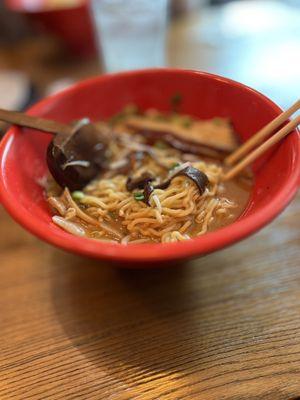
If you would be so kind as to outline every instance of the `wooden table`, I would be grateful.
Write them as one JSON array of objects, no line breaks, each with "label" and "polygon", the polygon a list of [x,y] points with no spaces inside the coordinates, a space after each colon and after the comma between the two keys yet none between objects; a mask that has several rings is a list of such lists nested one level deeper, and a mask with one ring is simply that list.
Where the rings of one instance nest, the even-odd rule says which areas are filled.
[{"label": "wooden table", "polygon": [[1,315],[0,400],[79,399],[148,400],[153,399],[250,400],[295,400],[300,394],[300,270],[299,226],[300,196],[279,218],[256,235],[230,248],[171,269],[135,270],[119,270],[103,263],[74,256],[55,249],[39,241],[21,229],[1,209],[1,234],[0,305]]},{"label": "wooden table", "polygon": [[[212,400],[300,400],[300,197],[299,195],[282,215],[257,234],[232,247],[197,260],[168,269],[122,270],[100,262],[78,257],[53,248],[31,236],[10,219],[4,210],[0,208],[0,328],[0,400],[76,399],[97,400],[166,400],[189,399]],[[35,64],[26,67],[41,86],[57,73],[60,67],[56,65],[45,68],[44,74],[34,75]],[[97,64],[90,63],[84,66],[78,65],[68,73],[83,76]],[[175,65],[178,55],[175,48],[172,53]],[[173,29],[181,31],[182,27],[179,22]],[[289,95],[295,91],[293,87],[285,92]],[[187,32],[193,26],[189,22]]]}]

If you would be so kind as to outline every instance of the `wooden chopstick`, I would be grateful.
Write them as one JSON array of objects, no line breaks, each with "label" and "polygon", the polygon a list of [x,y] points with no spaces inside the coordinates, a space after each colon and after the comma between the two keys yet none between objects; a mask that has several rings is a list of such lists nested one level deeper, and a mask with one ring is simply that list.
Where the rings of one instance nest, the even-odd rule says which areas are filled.
[{"label": "wooden chopstick", "polygon": [[42,132],[47,132],[56,134],[57,133],[61,133],[67,135],[71,134],[73,130],[71,125],[64,124],[56,121],[29,115],[22,112],[11,111],[9,110],[0,109],[0,121],[2,121],[20,126],[27,127],[39,130]]},{"label": "wooden chopstick", "polygon": [[293,114],[300,109],[300,99],[294,103],[291,107],[282,113],[277,117],[265,126],[254,135],[235,151],[227,157],[224,161],[225,164],[230,166],[234,164],[239,160],[247,153],[259,144],[284,122]]},{"label": "wooden chopstick", "polygon": [[231,179],[241,172],[241,171],[271,147],[282,139],[286,136],[300,124],[300,116],[299,116],[292,120],[275,134],[272,136],[242,160],[237,164],[231,168],[228,172],[223,175],[223,180],[227,180]]}]

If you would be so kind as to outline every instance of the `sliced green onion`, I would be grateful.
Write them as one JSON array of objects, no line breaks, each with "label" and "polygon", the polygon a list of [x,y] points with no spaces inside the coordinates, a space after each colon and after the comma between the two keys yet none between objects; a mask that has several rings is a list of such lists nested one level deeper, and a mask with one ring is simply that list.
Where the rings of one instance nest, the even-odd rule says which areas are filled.
[{"label": "sliced green onion", "polygon": [[75,191],[73,192],[72,193],[72,198],[75,200],[79,201],[83,199],[85,195],[84,194],[82,191]]},{"label": "sliced green onion", "polygon": [[160,140],[156,140],[158,141],[155,141],[154,146],[155,147],[159,149],[167,149],[168,147],[168,145],[164,142]]},{"label": "sliced green onion", "polygon": [[166,115],[162,114],[158,114],[154,116],[151,118],[157,121],[167,121],[168,119],[168,117]]},{"label": "sliced green onion", "polygon": [[139,109],[138,109],[137,105],[133,104],[127,104],[122,111],[124,113],[122,114],[128,115],[137,114],[139,113]]},{"label": "sliced green onion", "polygon": [[212,122],[216,125],[221,125],[222,123],[222,119],[218,117],[216,117],[212,119]]},{"label": "sliced green onion", "polygon": [[179,113],[174,112],[172,113],[171,113],[169,118],[171,121],[172,122],[176,123],[180,123],[180,122],[182,118],[183,117],[178,114]]},{"label": "sliced green onion", "polygon": [[182,95],[178,92],[176,93],[171,97],[170,102],[173,110],[176,110],[178,108],[182,101]]},{"label": "sliced green onion", "polygon": [[124,119],[125,116],[123,112],[119,112],[121,113],[118,113],[112,116],[109,120],[110,121],[108,121],[110,125],[112,125],[116,124],[120,122]]},{"label": "sliced green onion", "polygon": [[183,118],[182,116],[180,123],[183,127],[188,128],[192,125],[192,119],[188,116],[184,116]]},{"label": "sliced green onion", "polygon": [[173,163],[170,168],[170,170],[172,170],[180,166],[180,163],[176,162],[178,163]]},{"label": "sliced green onion", "polygon": [[144,194],[141,192],[138,192],[134,193],[134,199],[138,201],[143,201],[144,199]]},{"label": "sliced green onion", "polygon": [[138,114],[139,110],[137,106],[133,104],[128,104],[128,105],[124,107],[121,111],[111,116],[108,121],[110,125],[113,125],[122,122],[127,116]]},{"label": "sliced green onion", "polygon": [[116,219],[117,215],[116,212],[112,211],[109,211],[108,214],[112,219]]}]

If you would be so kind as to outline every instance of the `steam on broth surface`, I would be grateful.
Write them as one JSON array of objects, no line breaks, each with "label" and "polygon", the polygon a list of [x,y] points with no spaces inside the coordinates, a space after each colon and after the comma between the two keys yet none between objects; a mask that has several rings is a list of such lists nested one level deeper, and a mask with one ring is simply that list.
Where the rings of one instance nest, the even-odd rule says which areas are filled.
[{"label": "steam on broth surface", "polygon": [[174,112],[166,114],[151,109],[140,113],[135,106],[128,106],[120,113],[112,117],[110,121],[98,123],[101,128],[110,132],[111,139],[107,152],[108,163],[105,172],[91,182],[81,191],[70,192],[67,187],[63,190],[50,182],[47,191],[47,199],[55,214],[53,222],[70,233],[95,239],[122,243],[175,242],[189,239],[230,224],[241,215],[247,204],[252,185],[250,177],[243,176],[227,182],[222,182],[222,175],[224,171],[222,160],[225,154],[235,149],[237,145],[236,139],[230,123],[227,119],[218,118],[202,121]]}]

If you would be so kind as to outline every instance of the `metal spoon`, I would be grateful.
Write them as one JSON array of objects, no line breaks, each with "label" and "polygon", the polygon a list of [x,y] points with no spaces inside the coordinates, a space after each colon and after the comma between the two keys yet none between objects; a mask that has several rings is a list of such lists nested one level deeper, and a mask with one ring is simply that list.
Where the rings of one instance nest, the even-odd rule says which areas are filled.
[{"label": "metal spoon", "polygon": [[45,132],[51,133],[55,135],[48,146],[46,159],[49,170],[58,184],[63,187],[67,186],[71,190],[81,189],[101,172],[104,166],[106,159],[105,155],[109,139],[107,133],[102,131],[87,119],[83,119],[69,125],[46,119],[28,115],[24,113],[0,109],[0,120],[20,126],[36,129]]}]

